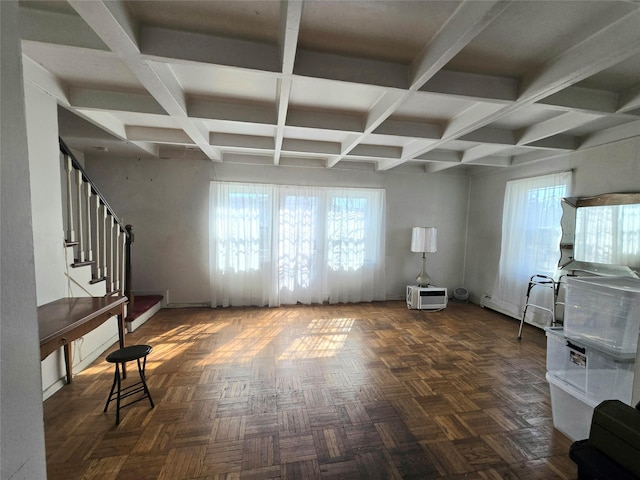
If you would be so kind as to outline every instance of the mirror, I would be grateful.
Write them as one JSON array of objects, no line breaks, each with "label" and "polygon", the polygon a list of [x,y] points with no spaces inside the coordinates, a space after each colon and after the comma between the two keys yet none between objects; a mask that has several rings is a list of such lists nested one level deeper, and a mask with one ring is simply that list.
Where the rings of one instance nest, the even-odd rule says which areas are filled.
[{"label": "mirror", "polygon": [[[632,269],[639,269],[640,252],[636,251],[634,256],[612,254],[610,245],[596,247],[589,245],[590,239],[598,239],[603,234],[593,229],[597,224],[600,231],[606,230],[611,237],[635,235],[634,244],[640,243],[640,193],[615,193],[588,197],[567,197],[562,200],[563,215],[561,221],[562,232],[560,247],[561,254],[558,266],[560,270],[582,271],[606,275],[638,276]],[[601,261],[607,258],[623,259],[619,262]],[[608,255],[600,254],[606,249]],[[627,219],[626,224],[618,219]],[[629,221],[635,222],[629,227]]]}]

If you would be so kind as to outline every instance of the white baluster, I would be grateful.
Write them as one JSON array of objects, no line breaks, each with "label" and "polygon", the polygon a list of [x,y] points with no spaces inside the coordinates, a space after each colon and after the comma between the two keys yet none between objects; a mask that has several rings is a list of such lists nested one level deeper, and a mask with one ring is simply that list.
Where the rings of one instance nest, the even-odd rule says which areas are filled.
[{"label": "white baluster", "polygon": [[[92,236],[91,207],[92,191],[90,182],[85,182],[84,185],[86,207],[85,212],[85,220],[87,237],[86,240],[86,245],[87,247],[85,260],[89,262],[93,261]],[[95,274],[95,269],[92,265],[92,275]]]},{"label": "white baluster", "polygon": [[69,242],[74,242],[75,240],[74,222],[73,213],[73,188],[72,175],[74,170],[72,165],[72,161],[70,156],[65,156],[66,184],[67,182],[67,236],[66,240]]},{"label": "white baluster", "polygon": [[108,247],[108,238],[107,234],[108,230],[107,223],[107,209],[105,205],[100,202],[100,226],[101,236],[100,234],[102,244],[101,251],[102,256],[99,257],[100,265],[100,278],[104,278],[108,280],[108,274],[109,276],[107,259]]},{"label": "white baluster", "polygon": [[108,227],[109,254],[108,271],[109,269],[108,284],[108,293],[114,292],[114,279],[115,275],[114,262],[114,227],[116,224],[111,214],[110,213],[108,219],[109,229]]},{"label": "white baluster", "polygon": [[78,255],[77,262],[85,262],[85,248],[83,230],[83,214],[82,201],[83,197],[82,186],[82,173],[77,169],[76,174],[77,189],[76,216],[77,221],[78,249]]},{"label": "white baluster", "polygon": [[120,289],[120,247],[119,249],[121,231],[119,226],[117,222],[114,222],[115,231],[114,248],[114,269],[113,273],[114,279],[114,291],[119,291]]},{"label": "white baluster", "polygon": [[100,223],[102,219],[100,208],[100,200],[98,194],[93,196],[94,201],[92,205],[94,221],[92,225],[94,230],[95,245],[94,254],[94,261],[95,259],[93,270],[94,273],[93,278],[97,280],[102,278],[101,255],[101,250],[100,245],[101,239],[100,234],[101,232],[100,227]]},{"label": "white baluster", "polygon": [[123,231],[121,236],[120,261],[120,281],[121,295],[125,295],[126,288],[125,281],[126,275],[125,277],[126,267],[126,235]]}]

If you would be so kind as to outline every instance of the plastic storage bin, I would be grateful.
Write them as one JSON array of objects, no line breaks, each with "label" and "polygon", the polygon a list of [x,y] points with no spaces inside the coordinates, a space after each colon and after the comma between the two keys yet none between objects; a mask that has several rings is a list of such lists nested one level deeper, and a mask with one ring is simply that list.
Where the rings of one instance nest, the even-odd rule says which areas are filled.
[{"label": "plastic storage bin", "polygon": [[547,372],[560,380],[569,384],[588,399],[597,403],[609,399],[616,399],[631,404],[635,361],[635,355],[606,351],[584,342],[579,339],[571,339],[566,337],[561,328],[547,328]]},{"label": "plastic storage bin", "polygon": [[572,440],[575,441],[588,438],[593,411],[595,407],[599,403],[589,399],[575,388],[551,374],[547,373],[546,378],[549,383],[552,406],[552,411],[553,423],[556,428]]},{"label": "plastic storage bin", "polygon": [[567,338],[580,339],[594,346],[602,347],[607,351],[615,352],[621,355],[630,355],[636,353],[640,323],[640,280],[626,277],[568,277],[564,316],[564,333]]}]

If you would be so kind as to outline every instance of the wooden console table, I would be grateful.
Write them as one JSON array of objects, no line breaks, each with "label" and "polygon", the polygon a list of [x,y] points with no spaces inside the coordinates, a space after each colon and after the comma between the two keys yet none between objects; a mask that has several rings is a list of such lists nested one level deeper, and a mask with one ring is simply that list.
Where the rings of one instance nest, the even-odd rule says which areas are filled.
[{"label": "wooden console table", "polygon": [[[63,298],[38,307],[38,315],[41,361],[63,345],[64,349],[67,383],[72,383],[72,365],[71,342],[85,335],[99,326],[112,316],[117,318],[120,349],[125,347],[124,307],[127,302],[127,296],[111,296],[109,297],[83,297]],[[122,374],[126,376],[124,369]]]}]

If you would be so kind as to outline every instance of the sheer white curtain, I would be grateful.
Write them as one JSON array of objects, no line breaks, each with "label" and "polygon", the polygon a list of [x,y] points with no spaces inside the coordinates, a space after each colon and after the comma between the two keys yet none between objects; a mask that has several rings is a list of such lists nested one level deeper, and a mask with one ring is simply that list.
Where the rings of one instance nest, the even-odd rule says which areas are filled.
[{"label": "sheer white curtain", "polygon": [[383,189],[367,189],[285,186],[211,182],[211,306],[246,305],[275,305],[296,303],[349,302],[383,300],[385,295],[384,272],[384,220],[385,197]]},{"label": "sheer white curtain", "polygon": [[571,179],[571,172],[561,173],[511,181],[507,183],[504,200],[501,251],[498,274],[492,295],[492,301],[515,318],[521,318],[524,307],[529,279],[533,274],[546,275],[554,278],[560,253],[559,248],[561,234],[560,221],[562,216],[561,199],[567,195]]},{"label": "sheer white curtain", "polygon": [[640,267],[640,205],[620,205],[598,206],[577,209],[575,237],[575,259],[583,261],[619,265],[625,265],[635,268]]}]

